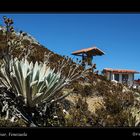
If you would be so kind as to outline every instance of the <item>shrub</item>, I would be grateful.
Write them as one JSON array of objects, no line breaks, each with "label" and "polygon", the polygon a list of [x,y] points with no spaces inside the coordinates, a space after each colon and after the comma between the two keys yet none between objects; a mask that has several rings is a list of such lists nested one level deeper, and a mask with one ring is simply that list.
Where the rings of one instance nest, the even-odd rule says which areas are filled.
[{"label": "shrub", "polygon": [[73,88],[74,90],[72,91],[78,95],[79,94],[84,97],[91,96],[94,94],[93,89],[93,85],[91,83],[80,81],[76,81],[72,83],[69,88]]},{"label": "shrub", "polygon": [[0,127],[27,127],[26,123],[22,120],[19,120],[15,122],[11,122],[10,120],[5,120],[4,118],[0,118]]},{"label": "shrub", "polygon": [[125,109],[129,107],[134,105],[134,96],[132,92],[128,92],[124,93],[118,91],[114,91],[112,92],[106,92],[105,96],[104,97],[104,102],[105,102],[104,104],[106,108],[106,110],[110,112],[110,113],[114,113],[115,114],[120,112],[120,111]]},{"label": "shrub", "polygon": [[88,105],[85,100],[84,97],[83,99],[81,98],[79,98],[76,103],[74,107],[73,108],[69,110],[69,113],[65,115],[65,125],[69,127],[83,127],[92,126],[94,122],[93,119],[93,117],[91,113],[88,109]]},{"label": "shrub", "polygon": [[123,86],[120,84],[115,85],[113,84],[111,85],[110,83],[110,86],[106,85],[107,86],[103,85],[108,89],[106,91],[102,90],[101,90],[103,95],[104,103],[104,107],[96,111],[96,115],[95,120],[96,120],[96,124],[101,126],[104,127],[123,127],[134,126],[134,125],[136,122],[134,116],[133,117],[131,108],[135,106],[135,101],[134,92],[130,91],[123,92]]}]

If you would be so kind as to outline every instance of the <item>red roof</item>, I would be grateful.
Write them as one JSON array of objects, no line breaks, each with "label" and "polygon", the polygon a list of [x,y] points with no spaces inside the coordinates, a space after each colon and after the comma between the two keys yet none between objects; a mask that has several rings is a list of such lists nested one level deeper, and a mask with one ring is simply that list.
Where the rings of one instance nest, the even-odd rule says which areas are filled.
[{"label": "red roof", "polygon": [[95,47],[90,47],[92,48],[88,48],[82,49],[71,53],[74,55],[77,55],[83,53],[91,52],[93,56],[94,54],[94,56],[97,55],[101,55],[106,54],[104,52],[99,49]]},{"label": "red roof", "polygon": [[119,73],[140,73],[136,71],[134,70],[119,69],[114,69],[110,68],[106,68],[102,71],[108,72]]}]

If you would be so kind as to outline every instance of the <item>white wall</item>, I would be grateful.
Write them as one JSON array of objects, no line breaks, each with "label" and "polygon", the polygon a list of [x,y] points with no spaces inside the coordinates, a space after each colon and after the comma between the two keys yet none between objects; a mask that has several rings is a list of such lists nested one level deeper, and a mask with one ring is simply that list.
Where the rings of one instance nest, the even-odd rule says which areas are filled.
[{"label": "white wall", "polygon": [[119,77],[119,83],[122,83],[122,74],[120,72]]},{"label": "white wall", "polygon": [[110,77],[110,72],[107,72],[107,73],[106,77],[107,75],[107,80],[111,80]]},{"label": "white wall", "polygon": [[128,83],[131,87],[133,84],[134,78],[134,74],[129,74],[128,77]]},{"label": "white wall", "polygon": [[[133,84],[134,78],[134,74],[133,73],[131,74],[132,73],[128,74],[128,85],[132,86]],[[112,75],[115,75],[111,72],[107,72],[106,74],[107,78],[107,79],[112,81],[114,76]],[[120,72],[119,77],[119,83],[122,83],[122,74]],[[111,73],[111,79],[110,77],[110,73]]]}]

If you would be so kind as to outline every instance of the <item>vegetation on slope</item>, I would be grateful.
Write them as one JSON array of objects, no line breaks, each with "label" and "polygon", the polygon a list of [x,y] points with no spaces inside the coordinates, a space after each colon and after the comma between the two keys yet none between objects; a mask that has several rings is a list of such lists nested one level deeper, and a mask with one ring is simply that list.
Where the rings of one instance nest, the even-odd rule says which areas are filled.
[{"label": "vegetation on slope", "polygon": [[[110,82],[105,77],[89,71],[84,71],[81,65],[75,63],[70,59],[61,56],[52,52],[40,44],[30,36],[24,32],[16,33],[12,27],[13,23],[12,19],[4,17],[4,21],[7,26],[0,29],[0,40],[1,62],[0,77],[1,81],[0,96],[0,115],[1,119],[0,126],[11,127],[31,127],[35,126],[42,127],[52,126],[83,127],[113,127],[140,126],[140,117],[139,110],[140,100],[139,91],[135,91],[123,85]],[[50,75],[45,73],[48,68]],[[44,71],[42,78],[39,78],[43,72]],[[22,83],[24,83],[24,87],[22,87]],[[52,55],[47,55],[51,52]],[[26,74],[25,71],[25,66],[26,68]]]}]

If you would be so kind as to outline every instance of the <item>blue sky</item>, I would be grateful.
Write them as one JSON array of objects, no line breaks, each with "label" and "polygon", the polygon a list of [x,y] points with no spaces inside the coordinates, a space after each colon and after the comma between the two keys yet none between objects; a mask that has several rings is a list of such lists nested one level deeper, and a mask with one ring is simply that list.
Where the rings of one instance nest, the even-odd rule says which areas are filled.
[{"label": "blue sky", "polygon": [[[101,71],[103,68],[126,69],[132,69],[140,71],[140,63],[139,59],[140,49],[140,14],[94,14],[96,13],[85,14],[79,13],[81,14],[51,14],[47,13],[41,14],[16,14],[0,13],[0,24],[2,24],[2,16],[5,15],[9,17],[14,19],[14,26],[17,31],[22,30],[29,33],[39,41],[43,45],[56,53],[63,55],[67,55],[73,57],[70,52],[77,50],[94,46],[94,45],[104,51],[106,55],[94,57],[93,60],[97,65],[97,69]],[[135,76],[139,78],[140,76]]]}]

